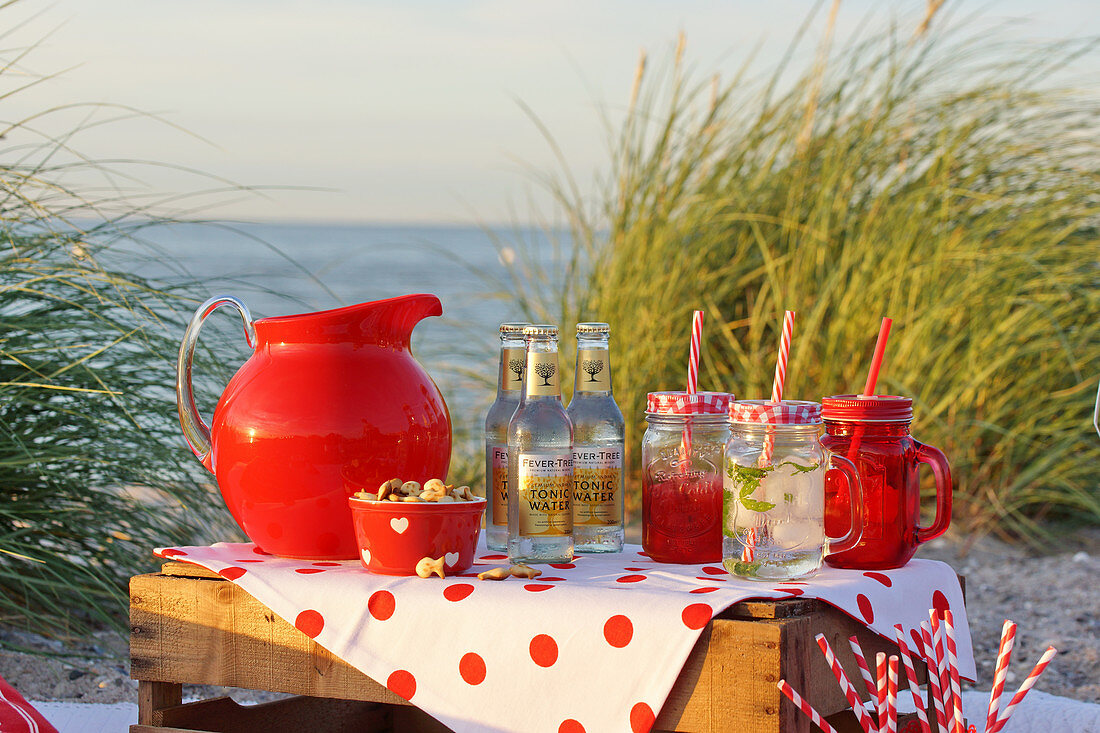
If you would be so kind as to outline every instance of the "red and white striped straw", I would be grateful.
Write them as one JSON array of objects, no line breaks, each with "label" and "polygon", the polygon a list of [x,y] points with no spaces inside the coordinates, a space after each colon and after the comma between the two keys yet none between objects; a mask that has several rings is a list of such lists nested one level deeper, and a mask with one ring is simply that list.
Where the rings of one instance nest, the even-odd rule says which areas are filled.
[{"label": "red and white striped straw", "polygon": [[858,667],[868,693],[869,700],[873,701],[877,700],[877,691],[865,657],[863,653],[857,637],[853,635],[849,638],[849,642]]},{"label": "red and white striped straw", "polygon": [[[784,316],[775,373],[773,379],[771,402],[777,403],[782,401],[783,392],[788,359],[793,331],[793,323],[795,312],[787,310]],[[767,427],[758,465],[764,467],[771,465],[774,448],[774,430]]]},{"label": "red and white striped straw", "polygon": [[939,670],[935,656],[932,633],[928,622],[923,622],[921,626],[921,632],[923,647],[921,654],[925,662],[928,681],[937,721],[938,733],[946,733],[947,727],[947,720],[940,683]]},{"label": "red and white striped straw", "polygon": [[945,632],[948,668],[950,675],[951,691],[955,706],[954,733],[965,733],[963,726],[963,718],[961,700],[961,690],[960,677],[958,669],[957,648],[952,612],[948,609],[944,611],[944,621],[943,625]]},{"label": "red and white striped straw", "polygon": [[986,724],[986,729],[991,730],[998,717],[1001,696],[1004,688],[1008,669],[1014,644],[1017,625],[1013,622],[1006,619],[1003,624],[995,670],[993,686],[991,692]]},{"label": "red and white striped straw", "polygon": [[754,548],[757,541],[757,535],[756,526],[748,529],[743,547],[741,558],[743,562],[752,562],[754,559]]},{"label": "red and white striped straw", "polygon": [[690,343],[688,369],[687,390],[688,394],[697,394],[698,372],[701,338],[704,313],[701,309],[693,312]]},{"label": "red and white striped straw", "polygon": [[930,620],[935,647],[935,651],[941,691],[948,726],[946,730],[950,733],[954,733],[958,714],[956,706],[957,702],[954,696],[952,688],[946,650],[945,633],[938,612],[934,609],[930,609]]},{"label": "red and white striped straw", "polygon": [[1024,681],[1005,709],[1001,712],[993,727],[987,730],[987,733],[997,733],[1003,729],[1015,708],[1020,704],[1047,666],[1057,653],[1055,647],[1048,647],[1033,670]]},{"label": "red and white striped straw", "polygon": [[897,703],[898,681],[898,656],[890,656],[888,662],[888,676],[886,709],[887,713],[886,718],[886,733],[897,733]]},{"label": "red and white striped straw", "polygon": [[876,675],[877,695],[876,706],[878,714],[879,730],[885,733],[885,729],[887,713],[886,709],[887,695],[887,678],[888,672],[887,655],[883,652],[878,652],[876,656]]},{"label": "red and white striped straw", "polygon": [[785,679],[782,679],[777,682],[777,686],[783,695],[790,699],[803,713],[809,717],[812,722],[820,728],[823,733],[837,733],[835,729],[806,701],[789,685]]},{"label": "red and white striped straw", "polygon": [[771,402],[778,402],[782,400],[783,389],[793,329],[794,311],[785,311],[781,335],[780,346],[773,383]]},{"label": "red and white striped straw", "polygon": [[915,666],[905,636],[903,628],[900,624],[896,624],[894,628],[901,658],[906,674],[907,683],[911,693],[916,710],[916,714],[923,733],[931,733],[930,727],[925,710],[925,704],[922,698],[916,676]]},{"label": "red and white striped straw", "polygon": [[[686,393],[693,395],[697,393],[702,327],[704,312],[696,309],[693,313],[690,340]],[[682,455],[681,472],[686,473],[690,471],[692,447],[691,417],[687,415],[683,431],[681,449]]]},{"label": "red and white striped straw", "polygon": [[851,706],[864,733],[874,733],[877,727],[863,706],[863,703],[856,689],[848,679],[826,638],[823,634],[818,634],[815,639],[832,671],[834,676],[846,699]]}]

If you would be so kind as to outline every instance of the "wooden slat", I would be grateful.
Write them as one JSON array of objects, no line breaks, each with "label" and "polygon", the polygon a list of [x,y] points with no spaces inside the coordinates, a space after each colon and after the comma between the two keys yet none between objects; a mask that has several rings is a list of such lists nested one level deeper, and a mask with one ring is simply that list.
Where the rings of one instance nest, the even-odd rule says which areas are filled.
[{"label": "wooden slat", "polygon": [[158,681],[140,680],[138,692],[139,716],[138,724],[156,724],[155,711],[167,707],[181,704],[182,698],[182,685],[178,683]]},{"label": "wooden slat", "polygon": [[229,686],[313,696],[402,704],[408,703],[343,660],[324,649],[231,582],[149,574],[133,577],[130,584],[131,608],[131,676],[138,680]]}]

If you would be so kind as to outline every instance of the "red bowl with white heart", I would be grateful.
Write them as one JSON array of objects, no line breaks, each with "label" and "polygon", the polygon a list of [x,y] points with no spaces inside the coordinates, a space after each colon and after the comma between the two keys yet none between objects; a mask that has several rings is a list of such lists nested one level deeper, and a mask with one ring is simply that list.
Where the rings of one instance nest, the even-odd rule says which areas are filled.
[{"label": "red bowl with white heart", "polygon": [[415,565],[423,558],[444,558],[444,569],[447,574],[458,573],[470,568],[474,560],[486,500],[478,496],[474,501],[450,502],[398,502],[365,500],[352,497],[348,499],[362,565],[372,572],[389,575],[415,575]]}]

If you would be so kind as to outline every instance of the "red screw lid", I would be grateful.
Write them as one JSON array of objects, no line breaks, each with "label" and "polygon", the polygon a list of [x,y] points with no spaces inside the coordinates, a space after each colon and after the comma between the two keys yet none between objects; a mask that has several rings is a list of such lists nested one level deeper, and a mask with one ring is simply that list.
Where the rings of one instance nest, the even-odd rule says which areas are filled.
[{"label": "red screw lid", "polygon": [[821,423],[821,405],[815,402],[791,400],[784,400],[780,402],[773,402],[766,400],[742,400],[731,403],[729,410],[730,422],[737,423],[758,424],[817,425]]},{"label": "red screw lid", "polygon": [[725,414],[734,395],[728,393],[708,392],[699,392],[695,394],[689,394],[683,391],[669,391],[667,392],[652,392],[647,394],[647,414],[661,415]]},{"label": "red screw lid", "polygon": [[912,398],[888,395],[838,395],[822,398],[822,415],[825,420],[871,422],[909,422],[913,419]]}]

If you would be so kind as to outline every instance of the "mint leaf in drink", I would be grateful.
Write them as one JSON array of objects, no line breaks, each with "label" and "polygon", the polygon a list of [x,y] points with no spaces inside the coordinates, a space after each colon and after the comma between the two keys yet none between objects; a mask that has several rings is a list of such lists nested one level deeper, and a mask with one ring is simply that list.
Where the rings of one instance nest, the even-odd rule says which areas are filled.
[{"label": "mint leaf in drink", "polygon": [[761,481],[770,472],[774,470],[775,466],[760,467],[752,466],[741,466],[731,463],[726,471],[732,479],[734,486],[738,488],[738,500],[747,510],[760,512],[769,510],[776,505],[772,503],[756,500],[751,498],[760,485]]},{"label": "mint leaf in drink", "polygon": [[742,497],[740,500],[743,506],[752,511],[761,512],[765,512],[775,507],[775,503],[766,502]]},{"label": "mint leaf in drink", "polygon": [[778,465],[783,466],[791,466],[795,471],[790,475],[795,475],[795,473],[808,473],[818,468],[820,464],[813,464],[808,466],[804,466],[791,461],[787,461]]}]

